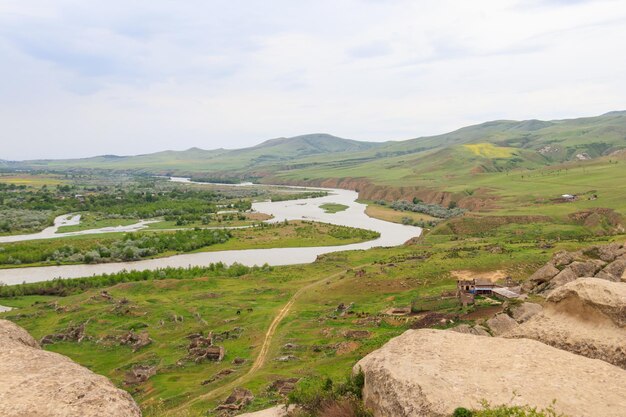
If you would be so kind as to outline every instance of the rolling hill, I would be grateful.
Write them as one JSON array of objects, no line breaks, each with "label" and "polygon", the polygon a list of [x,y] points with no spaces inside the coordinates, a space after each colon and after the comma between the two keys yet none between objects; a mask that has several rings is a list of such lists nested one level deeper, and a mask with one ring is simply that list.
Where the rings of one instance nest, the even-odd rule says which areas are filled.
[{"label": "rolling hill", "polygon": [[119,156],[109,155],[83,159],[26,161],[4,163],[9,168],[54,170],[79,169],[102,169],[164,175],[184,175],[200,178],[220,180],[249,180],[312,185],[327,184],[357,188],[370,184],[392,187],[450,188],[467,181],[468,176],[524,170],[534,170],[566,163],[577,163],[607,157],[626,147],[626,111],[616,111],[599,116],[574,119],[546,121],[534,120],[517,121],[509,120],[492,121],[462,128],[449,133],[400,141],[392,141],[377,143],[345,139],[326,134],[314,134],[285,138],[272,139],[252,147],[233,150],[222,149],[206,150],[195,148],[184,151],[168,151],[136,156]]}]

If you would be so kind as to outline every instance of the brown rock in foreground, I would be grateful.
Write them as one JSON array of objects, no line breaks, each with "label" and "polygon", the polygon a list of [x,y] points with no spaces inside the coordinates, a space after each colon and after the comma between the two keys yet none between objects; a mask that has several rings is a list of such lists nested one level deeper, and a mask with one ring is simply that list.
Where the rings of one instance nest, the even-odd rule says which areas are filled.
[{"label": "brown rock in foreground", "polygon": [[542,312],[537,314],[521,325],[510,330],[502,337],[534,339],[558,348],[591,358],[600,359],[626,369],[626,284],[598,278],[579,278],[552,291],[548,296]]},{"label": "brown rock in foreground", "polygon": [[4,417],[21,417],[34,416],[57,417],[136,417],[141,416],[140,410],[130,395],[126,392],[117,388],[105,377],[95,374],[62,355],[42,350],[34,339],[23,329],[10,321],[0,320],[0,415]]},{"label": "brown rock in foreground", "polygon": [[448,331],[423,329],[408,331],[367,356],[355,365],[355,371],[361,368],[365,374],[364,401],[377,417],[405,417],[412,416],[435,417],[450,416],[456,407],[480,408],[480,400],[487,399],[493,405],[505,404],[547,407],[556,399],[555,410],[572,417],[623,417],[626,406],[626,371],[602,361],[587,358],[554,348],[534,340],[522,339],[489,338]]}]

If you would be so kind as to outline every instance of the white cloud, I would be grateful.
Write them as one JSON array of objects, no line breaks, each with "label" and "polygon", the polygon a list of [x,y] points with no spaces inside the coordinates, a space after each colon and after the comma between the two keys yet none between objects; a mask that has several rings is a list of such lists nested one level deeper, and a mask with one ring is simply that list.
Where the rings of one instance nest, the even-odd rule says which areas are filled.
[{"label": "white cloud", "polygon": [[496,118],[554,118],[596,114],[621,108],[626,91],[626,63],[620,53],[626,40],[626,11],[620,1],[458,1],[360,0],[304,2],[208,1],[175,2],[163,0],[140,2],[58,0],[54,2],[9,0],[0,4],[0,80],[0,159],[142,153],[166,149],[237,147],[251,145],[267,138],[322,131],[362,140],[392,140],[439,133],[468,124]]}]

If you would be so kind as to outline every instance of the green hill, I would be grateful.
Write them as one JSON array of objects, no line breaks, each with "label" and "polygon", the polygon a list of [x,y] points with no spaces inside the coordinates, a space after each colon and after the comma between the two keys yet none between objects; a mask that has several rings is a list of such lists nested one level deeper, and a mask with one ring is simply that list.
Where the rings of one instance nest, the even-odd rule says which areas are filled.
[{"label": "green hill", "polygon": [[104,169],[134,171],[156,174],[170,174],[219,179],[317,183],[331,179],[360,178],[376,184],[402,186],[422,186],[445,179],[449,180],[482,173],[503,172],[519,169],[533,169],[573,161],[590,160],[609,155],[626,147],[626,111],[617,111],[594,117],[548,121],[532,120],[520,121],[504,120],[487,122],[462,128],[449,133],[407,140],[378,143],[349,140],[326,134],[314,134],[268,140],[254,147],[232,150],[205,150],[194,148],[184,151],[168,151],[136,156],[121,156],[109,155],[83,159],[26,161],[6,163],[7,167],[33,169]]}]

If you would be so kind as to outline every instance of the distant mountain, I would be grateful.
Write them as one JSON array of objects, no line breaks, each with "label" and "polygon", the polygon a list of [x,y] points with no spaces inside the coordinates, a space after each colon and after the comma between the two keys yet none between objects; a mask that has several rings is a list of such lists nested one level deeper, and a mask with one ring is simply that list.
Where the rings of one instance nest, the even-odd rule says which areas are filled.
[{"label": "distant mountain", "polygon": [[592,159],[608,155],[626,147],[626,111],[615,111],[596,117],[549,121],[533,120],[498,120],[465,127],[449,133],[407,140],[377,143],[352,140],[321,133],[268,140],[252,147],[233,150],[222,149],[208,150],[193,148],[183,151],[165,151],[146,155],[126,156],[107,155],[81,159],[24,161],[10,164],[11,168],[50,169],[108,169],[163,174],[189,175],[208,178],[299,178],[303,179],[360,177],[379,178],[402,176],[409,181],[413,175],[452,172],[464,174],[510,170],[518,168],[533,168],[570,161]]},{"label": "distant mountain", "polygon": [[370,150],[382,146],[382,143],[362,142],[337,137],[327,134],[310,134],[288,138],[280,138],[268,140],[258,145],[247,148],[232,150],[221,149],[207,150],[192,148],[185,151],[164,151],[150,154],[131,156],[103,155],[89,158],[58,160],[35,160],[18,162],[19,166],[26,168],[67,169],[65,168],[94,169],[132,170],[160,173],[169,171],[187,173],[225,171],[246,169],[270,163],[279,163],[316,155],[332,155]]}]

